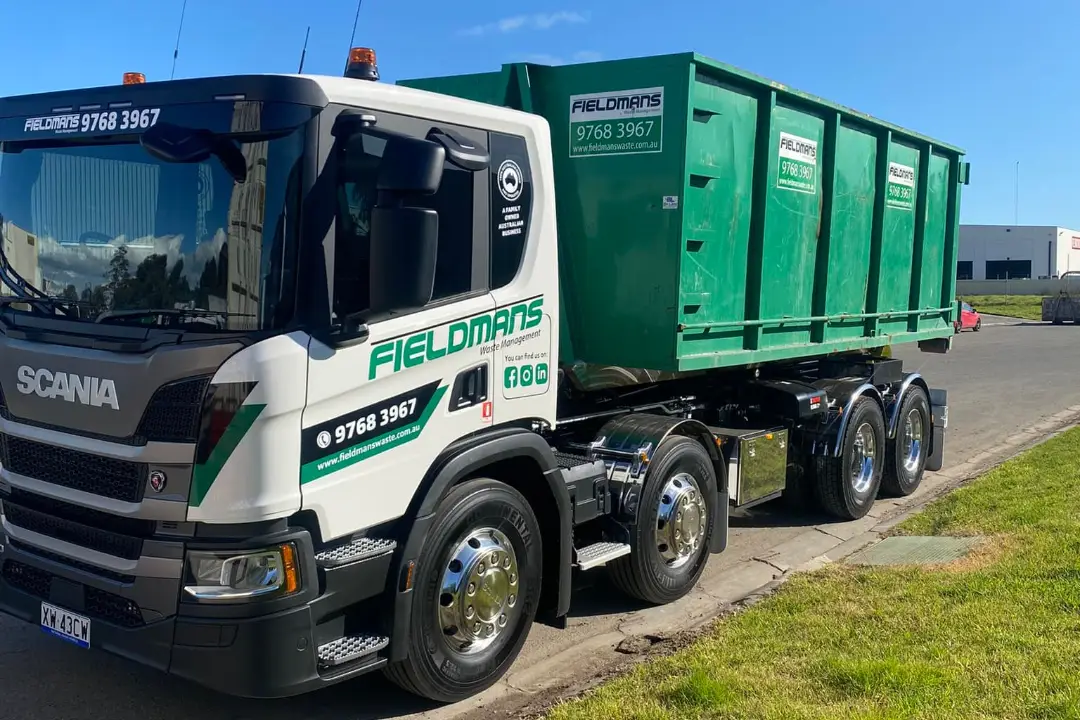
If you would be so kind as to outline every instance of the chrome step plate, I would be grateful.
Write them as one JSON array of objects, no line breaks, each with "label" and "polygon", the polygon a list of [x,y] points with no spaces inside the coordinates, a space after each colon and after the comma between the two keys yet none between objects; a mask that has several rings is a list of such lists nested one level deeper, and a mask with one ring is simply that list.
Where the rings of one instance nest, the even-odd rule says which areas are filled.
[{"label": "chrome step plate", "polygon": [[315,558],[318,564],[325,567],[333,567],[363,560],[392,552],[396,547],[396,541],[388,539],[364,537],[344,545],[328,548],[316,553]]},{"label": "chrome step plate", "polygon": [[629,544],[609,542],[599,542],[576,551],[577,563],[581,570],[587,570],[604,565],[612,560],[631,553],[631,548]]},{"label": "chrome step plate", "polygon": [[321,646],[317,650],[318,663],[320,667],[329,668],[337,667],[377,652],[387,647],[389,643],[389,638],[370,635],[359,635],[343,637]]}]

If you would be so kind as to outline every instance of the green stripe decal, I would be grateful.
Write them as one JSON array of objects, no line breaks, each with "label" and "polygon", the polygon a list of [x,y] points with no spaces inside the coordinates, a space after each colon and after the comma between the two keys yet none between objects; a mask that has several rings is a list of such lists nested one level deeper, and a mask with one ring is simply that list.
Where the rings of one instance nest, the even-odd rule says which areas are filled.
[{"label": "green stripe decal", "polygon": [[447,386],[442,386],[437,389],[419,417],[413,422],[405,426],[366,440],[334,454],[305,464],[301,469],[301,484],[309,483],[392,449],[397,448],[418,438],[446,392]]},{"label": "green stripe decal", "polygon": [[189,505],[193,507],[199,507],[215,482],[225,464],[265,408],[266,404],[246,404],[240,406],[223,433],[219,441],[204,464],[196,464],[194,468]]}]

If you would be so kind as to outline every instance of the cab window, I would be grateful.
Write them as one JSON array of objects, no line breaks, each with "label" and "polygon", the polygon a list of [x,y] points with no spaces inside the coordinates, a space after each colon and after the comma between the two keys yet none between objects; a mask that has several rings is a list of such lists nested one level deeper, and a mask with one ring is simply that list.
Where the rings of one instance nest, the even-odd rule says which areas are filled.
[{"label": "cab window", "polygon": [[[489,241],[487,173],[471,173],[446,162],[438,193],[418,200],[416,204],[437,211],[439,218],[438,252],[431,305],[489,290]],[[377,198],[376,184],[386,142],[382,138],[360,134],[350,140],[338,159],[337,199],[335,240],[333,312],[337,318],[367,309],[370,305],[369,279],[370,257],[370,216]],[[432,121],[380,113],[378,126],[423,138],[433,126]],[[452,126],[476,142],[482,138],[486,147],[486,132]]]}]

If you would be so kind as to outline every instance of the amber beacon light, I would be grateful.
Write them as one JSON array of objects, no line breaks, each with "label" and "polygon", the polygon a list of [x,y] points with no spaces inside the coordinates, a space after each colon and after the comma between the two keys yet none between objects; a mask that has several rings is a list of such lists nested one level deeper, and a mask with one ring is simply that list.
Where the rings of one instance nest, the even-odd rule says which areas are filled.
[{"label": "amber beacon light", "polygon": [[145,75],[140,72],[127,72],[123,74],[123,84],[126,85],[141,84],[145,83]]},{"label": "amber beacon light", "polygon": [[375,51],[369,48],[357,47],[350,50],[345,76],[354,79],[359,79],[373,81],[379,81],[379,76]]}]

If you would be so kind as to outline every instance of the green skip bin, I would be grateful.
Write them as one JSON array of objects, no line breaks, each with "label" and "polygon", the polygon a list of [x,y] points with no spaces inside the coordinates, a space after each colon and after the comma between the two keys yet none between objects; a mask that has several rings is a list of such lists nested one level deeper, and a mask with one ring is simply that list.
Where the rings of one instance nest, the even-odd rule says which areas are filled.
[{"label": "green skip bin", "polygon": [[511,64],[496,72],[403,81],[403,85],[514,108],[543,116],[549,123],[554,165],[564,323],[560,352],[564,361],[674,372],[766,362],[919,341],[942,341],[953,333],[959,202],[970,171],[962,150],[695,54],[688,53],[564,66]]}]

